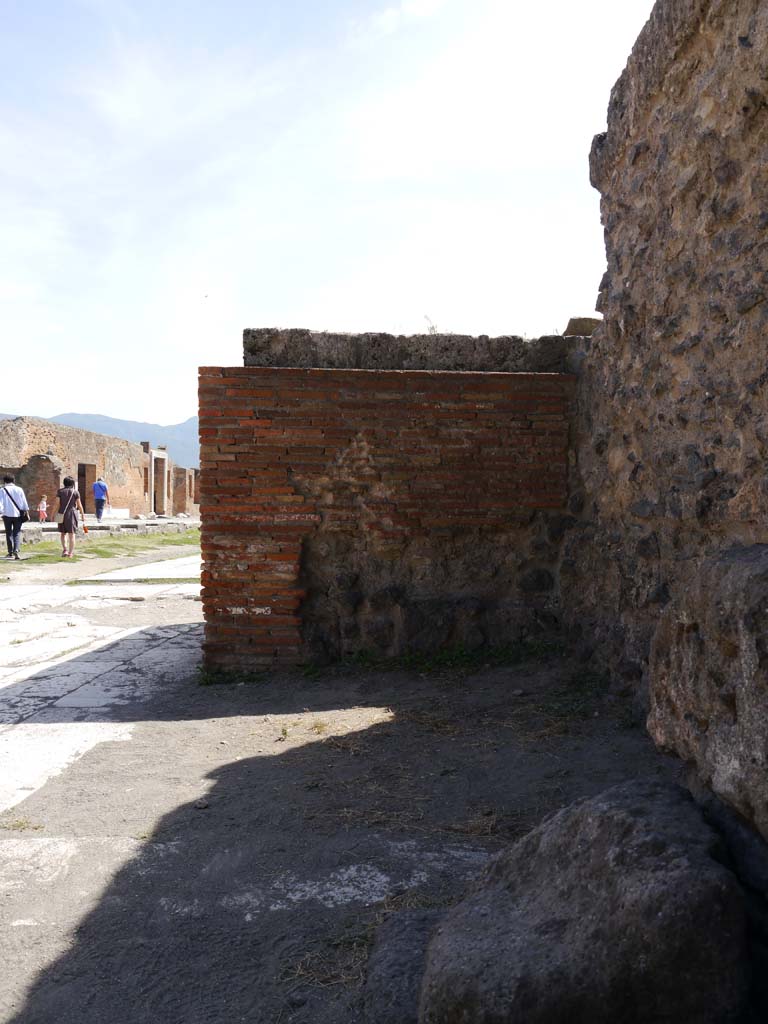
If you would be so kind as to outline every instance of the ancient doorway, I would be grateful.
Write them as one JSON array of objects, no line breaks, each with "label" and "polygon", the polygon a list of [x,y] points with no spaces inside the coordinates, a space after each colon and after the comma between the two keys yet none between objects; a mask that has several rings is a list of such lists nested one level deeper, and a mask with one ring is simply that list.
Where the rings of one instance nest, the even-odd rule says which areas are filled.
[{"label": "ancient doorway", "polygon": [[167,509],[168,489],[166,475],[167,458],[163,455],[161,456],[152,451],[152,471],[153,499],[152,510],[158,515],[166,515]]},{"label": "ancient doorway", "polygon": [[78,463],[77,488],[80,495],[84,510],[87,512],[93,511],[93,496],[92,487],[96,480],[96,466],[91,464]]}]

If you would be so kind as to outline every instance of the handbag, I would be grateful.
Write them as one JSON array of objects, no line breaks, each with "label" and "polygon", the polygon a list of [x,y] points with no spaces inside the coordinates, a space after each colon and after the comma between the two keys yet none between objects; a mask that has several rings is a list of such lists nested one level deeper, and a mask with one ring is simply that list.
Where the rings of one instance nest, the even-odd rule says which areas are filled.
[{"label": "handbag", "polygon": [[3,490],[16,508],[20,515],[22,523],[30,521],[30,516],[28,510],[21,509],[13,497],[8,490],[7,487],[2,487]]},{"label": "handbag", "polygon": [[55,520],[56,524],[63,524],[65,515],[67,511],[68,511],[74,497],[74,490],[72,490],[69,500],[63,512],[57,512],[55,515]]}]

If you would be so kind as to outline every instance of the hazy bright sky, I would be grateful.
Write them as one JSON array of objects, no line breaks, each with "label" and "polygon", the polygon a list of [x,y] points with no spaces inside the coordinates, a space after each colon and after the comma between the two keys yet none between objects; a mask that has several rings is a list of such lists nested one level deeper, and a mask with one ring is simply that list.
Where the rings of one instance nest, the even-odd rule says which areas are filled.
[{"label": "hazy bright sky", "polygon": [[597,194],[589,187],[587,155],[593,134],[604,129],[608,95],[652,6],[651,0],[549,0],[253,0],[0,0],[0,326],[6,352],[1,411],[46,416],[75,410],[170,424],[196,413],[196,366],[241,364],[241,329],[260,326],[423,333],[430,319],[441,332],[535,335],[562,331],[570,315],[590,315],[605,262]]}]

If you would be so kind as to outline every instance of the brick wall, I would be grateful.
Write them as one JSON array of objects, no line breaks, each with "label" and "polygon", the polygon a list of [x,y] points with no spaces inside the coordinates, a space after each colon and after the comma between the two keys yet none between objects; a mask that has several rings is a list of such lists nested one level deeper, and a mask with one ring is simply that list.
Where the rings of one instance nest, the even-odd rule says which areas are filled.
[{"label": "brick wall", "polygon": [[197,470],[179,467],[173,467],[172,511],[174,515],[184,514],[196,515],[198,511],[195,495]]},{"label": "brick wall", "polygon": [[567,490],[569,422],[573,377],[555,374],[340,370],[247,367],[200,369],[201,500],[207,664],[252,667],[374,649],[387,654],[459,644],[503,643],[556,613],[558,545]]},{"label": "brick wall", "polygon": [[47,494],[48,512],[48,519],[52,517],[57,508],[56,493],[62,485],[63,478],[66,474],[63,465],[53,457],[43,456],[33,456],[25,466],[16,472],[16,481],[25,491],[32,513],[33,520],[37,520],[38,516],[35,511],[43,494]]}]

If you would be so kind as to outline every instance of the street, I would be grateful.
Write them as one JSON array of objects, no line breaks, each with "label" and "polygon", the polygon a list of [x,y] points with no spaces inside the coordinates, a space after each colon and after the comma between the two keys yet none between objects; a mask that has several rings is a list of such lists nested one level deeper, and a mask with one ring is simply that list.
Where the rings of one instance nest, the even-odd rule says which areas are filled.
[{"label": "street", "polygon": [[380,922],[400,910],[440,909],[454,901],[488,858],[559,806],[628,778],[670,771],[645,736],[620,724],[608,699],[590,690],[579,697],[573,666],[562,656],[428,673],[395,667],[346,666],[277,672],[209,686],[198,672],[202,634],[198,555],[152,562],[158,554],[57,564],[12,573],[0,586],[0,769],[0,1024],[341,1024],[361,1020],[366,964]]}]

